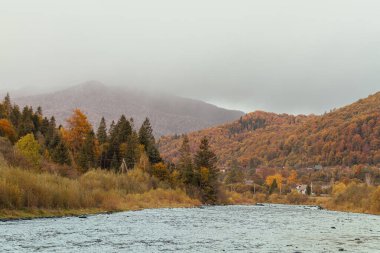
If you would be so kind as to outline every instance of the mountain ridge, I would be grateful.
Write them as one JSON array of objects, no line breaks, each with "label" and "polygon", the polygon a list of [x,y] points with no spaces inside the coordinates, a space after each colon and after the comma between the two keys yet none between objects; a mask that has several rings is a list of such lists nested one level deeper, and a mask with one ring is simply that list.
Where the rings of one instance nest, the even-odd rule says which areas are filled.
[{"label": "mountain ridge", "polygon": [[[233,122],[190,133],[189,137],[192,149],[196,147],[201,137],[206,136],[210,139],[211,146],[219,157],[219,166],[223,167],[230,166],[235,160],[243,167],[257,166],[274,167],[305,167],[320,164],[327,166],[341,165],[350,166],[356,164],[380,164],[380,91],[363,99],[321,115],[299,115],[279,114],[260,111],[252,112],[245,115]],[[163,136],[159,142],[161,152],[164,158],[173,161],[178,159],[178,150],[181,144],[181,139],[176,136]]]},{"label": "mountain ridge", "polygon": [[198,100],[174,96],[166,94],[160,94],[138,90],[134,90],[120,87],[107,86],[101,82],[92,80],[61,90],[43,94],[13,98],[14,101],[21,106],[29,105],[34,107],[41,106],[47,116],[55,116],[58,124],[65,124],[65,120],[69,117],[73,109],[78,108],[84,111],[93,125],[97,126],[102,116],[106,118],[108,126],[112,120],[117,121],[121,114],[125,114],[126,118],[133,118],[136,126],[139,126],[146,117],[149,117],[154,128],[156,136],[171,134],[179,134],[219,124],[237,119],[245,113],[239,111],[226,109]]}]

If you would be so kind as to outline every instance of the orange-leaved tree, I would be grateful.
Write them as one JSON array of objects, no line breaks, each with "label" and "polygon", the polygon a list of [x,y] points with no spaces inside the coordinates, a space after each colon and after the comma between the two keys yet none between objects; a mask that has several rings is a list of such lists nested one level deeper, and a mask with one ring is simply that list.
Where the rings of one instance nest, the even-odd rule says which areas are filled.
[{"label": "orange-leaved tree", "polygon": [[3,136],[8,138],[10,140],[15,142],[16,132],[12,124],[9,120],[5,119],[0,119],[0,136]]}]

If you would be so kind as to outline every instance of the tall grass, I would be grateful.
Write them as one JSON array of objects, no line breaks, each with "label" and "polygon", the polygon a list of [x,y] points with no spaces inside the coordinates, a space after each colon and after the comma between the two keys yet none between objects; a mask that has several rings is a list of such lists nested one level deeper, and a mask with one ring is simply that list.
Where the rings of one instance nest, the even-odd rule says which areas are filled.
[{"label": "tall grass", "polygon": [[48,173],[38,173],[31,171],[10,167],[0,163],[0,209],[14,209],[18,210],[29,209],[80,209],[97,208],[103,210],[122,210],[155,207],[189,206],[196,205],[200,205],[199,201],[191,199],[182,190],[164,189],[156,188],[157,180],[151,177],[139,169],[135,169],[123,174],[117,174],[112,172],[101,170],[92,170],[75,179],[71,179]]}]

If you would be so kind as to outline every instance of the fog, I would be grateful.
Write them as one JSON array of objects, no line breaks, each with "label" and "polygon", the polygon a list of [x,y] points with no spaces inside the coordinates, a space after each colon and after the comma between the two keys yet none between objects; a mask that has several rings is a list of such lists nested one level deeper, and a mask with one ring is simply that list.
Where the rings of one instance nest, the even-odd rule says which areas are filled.
[{"label": "fog", "polygon": [[27,94],[56,90],[89,80],[98,80],[108,85],[126,86],[160,91],[207,101],[223,107],[247,111],[261,110],[292,113],[320,113],[352,102],[380,90],[380,2],[364,0],[359,1],[341,0],[311,1],[299,0],[233,1],[217,0],[103,1],[85,0],[46,1],[36,0],[32,1],[0,0],[0,91],[20,92]]}]

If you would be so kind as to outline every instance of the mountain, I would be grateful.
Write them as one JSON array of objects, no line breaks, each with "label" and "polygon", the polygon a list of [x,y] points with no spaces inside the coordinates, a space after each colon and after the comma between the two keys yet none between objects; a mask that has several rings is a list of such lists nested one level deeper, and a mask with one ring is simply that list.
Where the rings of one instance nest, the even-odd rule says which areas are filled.
[{"label": "mountain", "polygon": [[178,133],[178,134],[196,130],[234,120],[239,118],[244,112],[224,109],[198,100],[196,100],[168,95],[164,95],[114,87],[108,87],[101,83],[96,81],[91,81],[63,90],[53,93],[14,98],[14,101],[21,106],[30,105],[34,108],[41,106],[46,116],[55,116],[58,123],[63,124],[75,108],[79,108],[86,113],[90,121],[94,126],[98,125],[102,116],[104,116],[109,124],[113,120],[117,121],[123,113],[128,118],[132,117],[136,126],[139,126],[146,117],[149,117],[156,135],[158,136]]},{"label": "mountain", "polygon": [[[241,166],[254,168],[259,166],[274,167],[290,166],[295,167],[305,167],[319,165],[328,166],[339,165],[350,166],[356,164],[380,164],[380,92],[352,104],[319,116],[313,115],[306,116],[302,115],[295,116],[291,115],[270,113],[258,111],[244,115],[237,121],[195,132],[188,134],[192,149],[195,150],[201,138],[206,135],[210,140],[211,146],[219,158],[219,166],[229,166],[233,161],[237,161]],[[175,162],[178,158],[178,150],[183,139],[177,136],[164,136],[159,141],[160,151],[164,158]]]}]

